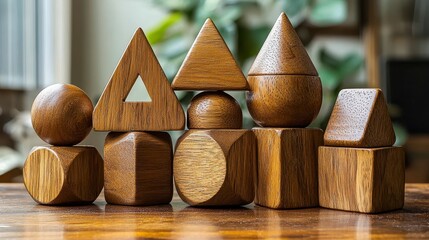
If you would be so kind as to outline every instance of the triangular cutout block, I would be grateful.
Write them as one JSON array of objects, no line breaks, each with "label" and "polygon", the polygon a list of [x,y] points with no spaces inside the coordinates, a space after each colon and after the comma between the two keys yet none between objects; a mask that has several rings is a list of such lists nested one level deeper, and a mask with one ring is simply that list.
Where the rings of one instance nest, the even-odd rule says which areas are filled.
[{"label": "triangular cutout block", "polygon": [[249,87],[245,77],[219,32],[211,19],[207,19],[187,55],[172,84],[173,89],[178,90],[248,90]]},{"label": "triangular cutout block", "polygon": [[139,75],[133,86],[127,96],[125,100],[127,102],[150,102],[152,101],[150,96],[145,85],[144,86],[144,82]]},{"label": "triangular cutout block", "polygon": [[[185,116],[183,110],[162,69],[155,55],[142,30],[139,28],[135,33],[113,74],[94,110],[93,117],[93,126],[95,131],[155,131],[178,130],[184,129],[185,123]],[[125,100],[139,75],[144,82],[148,92],[151,97],[152,102],[126,102]]]},{"label": "triangular cutout block", "polygon": [[248,74],[249,75],[301,75],[318,76],[318,73],[306,51],[302,43],[285,13],[281,13],[258,54]]},{"label": "triangular cutout block", "polygon": [[325,145],[344,147],[364,147],[368,148],[392,146],[395,141],[395,135],[388,111],[387,105],[382,92],[380,89],[344,89],[339,94],[325,132],[324,139]]}]

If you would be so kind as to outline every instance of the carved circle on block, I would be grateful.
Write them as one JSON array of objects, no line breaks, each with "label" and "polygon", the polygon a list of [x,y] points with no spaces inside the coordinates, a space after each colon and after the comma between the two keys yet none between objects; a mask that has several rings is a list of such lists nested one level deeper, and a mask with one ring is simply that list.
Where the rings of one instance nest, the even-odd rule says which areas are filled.
[{"label": "carved circle on block", "polygon": [[64,184],[64,178],[65,180],[64,171],[61,162],[57,155],[52,151],[47,148],[40,147],[33,150],[28,157],[23,168],[23,176],[26,189],[34,200],[42,204],[48,204],[58,197]]},{"label": "carved circle on block", "polygon": [[262,75],[260,76],[249,76],[248,79],[251,91],[246,92],[247,106],[252,117],[258,125],[265,127],[305,127],[309,125],[318,114],[322,103],[322,88],[320,78],[316,76],[298,75]]},{"label": "carved circle on block", "polygon": [[31,117],[33,126],[37,134],[41,139],[49,144],[60,146],[71,146],[79,143],[88,135],[92,127],[92,118],[93,106],[91,101],[87,95],[79,88],[73,85],[67,84],[54,84],[41,91],[36,98],[33,103],[31,111]]},{"label": "carved circle on block", "polygon": [[226,178],[226,161],[224,153],[219,144],[210,136],[196,133],[190,135],[181,142],[176,151],[174,159],[173,172],[177,189],[181,194],[191,205],[206,202],[215,196],[221,188]]},{"label": "carved circle on block", "polygon": [[195,96],[192,100],[188,108],[187,115],[188,119],[187,123],[189,129],[240,129],[242,126],[242,113],[241,108],[237,101],[233,97],[222,91],[206,91]]}]

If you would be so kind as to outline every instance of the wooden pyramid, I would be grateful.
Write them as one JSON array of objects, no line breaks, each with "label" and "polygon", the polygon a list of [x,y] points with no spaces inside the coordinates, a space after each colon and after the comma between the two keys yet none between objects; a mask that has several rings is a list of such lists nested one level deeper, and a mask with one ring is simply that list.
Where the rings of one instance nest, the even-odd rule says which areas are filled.
[{"label": "wooden pyramid", "polygon": [[282,13],[277,20],[256,58],[248,74],[249,76],[254,75],[301,75],[318,76],[318,74],[302,43],[285,13]]},{"label": "wooden pyramid", "polygon": [[215,25],[211,19],[207,19],[199,33],[196,39],[187,55],[172,84],[173,89],[178,90],[246,90],[249,88],[246,79]]},{"label": "wooden pyramid", "polygon": [[[155,55],[142,30],[138,28],[123,55],[111,78],[94,110],[93,117],[93,126],[95,131],[154,131],[177,130],[184,129],[185,117],[183,110],[162,69]],[[126,102],[125,100],[139,75],[142,79],[152,100],[151,102]]]},{"label": "wooden pyramid", "polygon": [[381,89],[343,89],[340,93],[336,102],[325,132],[324,139],[325,145],[351,147],[368,147],[370,148],[392,146],[395,141],[395,135],[384,97]]}]

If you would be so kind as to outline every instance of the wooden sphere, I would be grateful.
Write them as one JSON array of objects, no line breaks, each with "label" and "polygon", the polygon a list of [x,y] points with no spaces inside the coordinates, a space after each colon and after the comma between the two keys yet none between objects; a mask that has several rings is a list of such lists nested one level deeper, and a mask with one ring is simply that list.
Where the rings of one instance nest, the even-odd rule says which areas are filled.
[{"label": "wooden sphere", "polygon": [[187,119],[188,117],[187,125],[189,129],[240,129],[242,126],[242,111],[240,106],[236,100],[231,96],[222,91],[206,91],[208,92],[203,92],[195,96],[190,103],[187,113]]},{"label": "wooden sphere", "polygon": [[33,103],[31,111],[31,116],[33,127],[40,138],[44,141],[50,144],[60,146],[71,146],[79,143],[88,135],[92,127],[92,118],[93,106],[91,101],[87,95],[79,88],[75,86],[67,84],[56,84],[46,88],[39,93]]},{"label": "wooden sphere", "polygon": [[265,76],[249,76],[248,80],[251,90],[246,93],[247,105],[250,113],[257,124],[263,127],[281,127],[285,128],[298,127],[306,127],[312,122],[317,115],[320,109],[322,101],[322,88],[320,78],[316,76],[296,75],[267,75]]}]

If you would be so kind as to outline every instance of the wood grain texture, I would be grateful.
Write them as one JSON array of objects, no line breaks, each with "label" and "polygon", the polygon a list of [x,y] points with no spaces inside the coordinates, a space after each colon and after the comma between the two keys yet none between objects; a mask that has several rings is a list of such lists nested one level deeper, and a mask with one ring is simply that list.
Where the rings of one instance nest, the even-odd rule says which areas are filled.
[{"label": "wood grain texture", "polygon": [[170,202],[172,198],[173,189],[172,176],[172,161],[173,157],[172,148],[172,143],[170,135],[165,132],[136,132],[120,133],[112,132],[107,135],[104,148],[105,162],[105,187],[104,189],[106,201],[111,204],[130,205],[147,205],[166,204]]},{"label": "wood grain texture", "polygon": [[260,75],[299,75],[318,76],[318,73],[306,51],[302,43],[285,13],[281,13],[263,45],[248,73],[249,76]]},{"label": "wood grain texture", "polygon": [[203,92],[195,96],[192,100],[187,111],[187,125],[189,129],[240,129],[242,126],[242,111],[240,106],[236,100],[233,97],[222,91],[210,91],[206,92]]},{"label": "wood grain texture", "polygon": [[254,200],[254,181],[256,156],[256,139],[251,130],[193,130],[191,134],[185,135],[185,139],[180,139],[175,153],[173,169],[176,187],[178,193],[182,200],[192,206],[225,206],[244,205],[248,204]]},{"label": "wood grain texture", "polygon": [[399,147],[370,148],[319,147],[319,202],[322,207],[367,213],[375,213],[388,211],[402,208],[404,203],[405,161],[405,154],[403,148]]},{"label": "wood grain texture", "polygon": [[197,37],[172,83],[173,89],[178,90],[248,90],[248,85],[246,79],[215,25],[211,19],[207,19],[200,31]]},{"label": "wood grain texture", "polygon": [[[176,130],[184,129],[185,125],[185,118],[183,110],[166,77],[157,59],[142,30],[138,28],[123,55],[111,78],[94,110],[93,121],[93,126],[96,131],[153,131]],[[142,79],[151,98],[152,102],[125,102],[126,98],[139,75]]]},{"label": "wood grain texture", "polygon": [[67,84],[54,84],[41,91],[34,100],[31,110],[31,118],[33,127],[37,134],[41,139],[49,144],[61,146],[71,146],[79,143],[88,135],[92,128],[92,118],[93,106],[91,101],[87,95],[79,88],[73,85]]},{"label": "wood grain texture", "polygon": [[318,206],[318,147],[323,145],[323,131],[320,129],[302,128],[253,128],[258,144],[256,194],[255,203],[262,206],[279,209],[314,207]]},{"label": "wood grain texture", "polygon": [[339,94],[327,126],[324,138],[325,145],[351,147],[377,147],[392,146],[395,141],[395,135],[384,97],[381,89],[344,89]]},{"label": "wood grain texture", "polygon": [[79,204],[90,204],[98,197],[103,187],[103,160],[97,150],[93,147],[82,146],[68,147],[56,147],[51,146],[47,147],[37,147],[33,148],[26,161],[23,170],[24,182],[28,192],[35,201],[41,204],[50,205]]},{"label": "wood grain texture", "polygon": [[273,75],[269,76],[249,76],[248,79],[251,91],[246,92],[247,106],[252,117],[258,125],[265,127],[305,127],[309,125],[317,115],[320,109],[322,101],[322,85],[319,77],[315,76],[287,75]]}]

